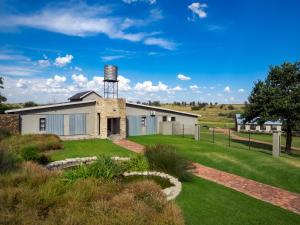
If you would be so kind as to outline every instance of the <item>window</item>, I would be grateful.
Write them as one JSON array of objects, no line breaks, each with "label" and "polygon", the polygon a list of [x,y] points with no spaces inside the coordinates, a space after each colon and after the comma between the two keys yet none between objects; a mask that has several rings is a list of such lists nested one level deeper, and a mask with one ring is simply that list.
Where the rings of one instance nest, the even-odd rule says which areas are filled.
[{"label": "window", "polygon": [[141,124],[144,128],[146,125],[146,117],[141,117]]},{"label": "window", "polygon": [[39,121],[39,130],[41,131],[45,131],[46,129],[46,118],[40,118]]},{"label": "window", "polygon": [[256,125],[255,124],[251,124],[250,126],[250,130],[256,130]]},{"label": "window", "polygon": [[162,118],[163,122],[165,122],[167,121],[167,116],[163,116],[163,120]]},{"label": "window", "polygon": [[171,117],[171,121],[174,122],[176,121],[176,117]]}]

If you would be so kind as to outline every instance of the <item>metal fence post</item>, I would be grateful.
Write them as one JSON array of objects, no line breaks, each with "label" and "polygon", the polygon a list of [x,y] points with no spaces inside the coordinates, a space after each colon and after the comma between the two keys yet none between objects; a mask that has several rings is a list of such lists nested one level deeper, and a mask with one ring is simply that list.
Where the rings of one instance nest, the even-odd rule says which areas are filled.
[{"label": "metal fence post", "polygon": [[229,130],[229,148],[231,144],[230,141],[231,141],[230,138],[231,139],[230,135],[231,137],[230,132],[230,128],[227,130]]}]

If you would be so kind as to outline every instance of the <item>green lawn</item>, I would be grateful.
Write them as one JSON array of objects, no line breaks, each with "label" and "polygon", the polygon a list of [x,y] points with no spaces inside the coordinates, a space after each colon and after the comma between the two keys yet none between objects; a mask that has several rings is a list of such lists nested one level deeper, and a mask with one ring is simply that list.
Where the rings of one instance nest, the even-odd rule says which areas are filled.
[{"label": "green lawn", "polygon": [[80,140],[68,141],[64,141],[64,149],[55,151],[51,154],[51,160],[55,161],[56,160],[61,160],[67,158],[79,157],[92,156],[96,156],[102,154],[106,154],[112,156],[130,156],[136,154],[129,151],[114,144],[111,141],[107,140],[94,139],[90,140]]},{"label": "green lawn", "polygon": [[190,138],[185,138],[173,136],[166,136],[155,135],[149,136],[130,137],[130,139],[142,144],[147,145],[158,143],[175,145],[178,149],[178,152],[190,160],[211,167],[235,174],[261,182],[282,188],[295,192],[300,193],[300,156],[291,156],[283,154],[280,158],[273,158],[268,152],[264,151],[249,150],[238,147],[243,144],[238,143],[233,147],[228,148],[228,137],[221,135],[215,139],[217,139],[215,144],[208,140],[196,141]]},{"label": "green lawn", "polygon": [[[254,139],[267,142],[272,143],[272,135],[268,134],[260,134],[254,133],[256,134],[250,134],[250,136],[253,140]],[[292,144],[293,147],[297,147],[300,148],[300,137],[293,137]],[[239,136],[248,138],[248,133],[241,133],[235,132],[235,134]],[[285,135],[282,135],[282,145],[285,145],[286,139]]]},{"label": "green lawn", "polygon": [[187,225],[253,225],[293,225],[300,224],[300,216],[293,213],[272,205],[258,200],[245,195],[212,182],[202,179],[196,178],[191,182],[184,182],[182,192],[176,201],[183,211],[186,222]]}]

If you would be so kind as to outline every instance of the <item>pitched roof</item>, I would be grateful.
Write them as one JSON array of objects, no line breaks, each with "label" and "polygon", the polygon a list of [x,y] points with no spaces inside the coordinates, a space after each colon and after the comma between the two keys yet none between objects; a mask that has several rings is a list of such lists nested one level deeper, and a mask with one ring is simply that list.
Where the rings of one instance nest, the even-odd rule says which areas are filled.
[{"label": "pitched roof", "polygon": [[182,115],[194,117],[201,117],[200,115],[196,114],[189,113],[180,111],[173,110],[165,108],[158,107],[146,105],[133,103],[127,102],[126,101],[126,106],[130,106],[144,108],[156,110],[167,112],[169,112]]},{"label": "pitched roof", "polygon": [[93,93],[99,96],[99,97],[103,97],[101,96],[97,93],[94,91],[90,90],[88,91],[80,92],[75,94],[68,99],[71,101],[77,101],[81,100],[85,97]]},{"label": "pitched roof", "polygon": [[19,109],[6,110],[5,113],[11,113],[27,111],[33,110],[46,109],[55,107],[59,107],[73,105],[77,105],[82,104],[93,103],[97,101],[95,100],[92,100],[88,101],[72,102],[59,103],[55,104],[51,104],[39,106],[23,108]]},{"label": "pitched roof", "polygon": [[[275,121],[267,121],[263,124],[266,125],[282,125],[282,122],[279,120]],[[243,118],[242,118],[241,114],[236,114],[236,120],[237,124],[244,124],[244,123],[245,119]],[[253,124],[254,125],[258,124],[258,118],[254,118],[252,121],[245,123],[245,124],[249,125]]]}]

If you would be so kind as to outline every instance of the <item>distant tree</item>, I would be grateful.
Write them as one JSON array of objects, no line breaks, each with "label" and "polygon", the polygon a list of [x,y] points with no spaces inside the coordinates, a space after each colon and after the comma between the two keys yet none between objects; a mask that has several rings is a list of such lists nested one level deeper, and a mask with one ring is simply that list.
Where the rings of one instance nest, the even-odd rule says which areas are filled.
[{"label": "distant tree", "polygon": [[235,109],[233,105],[229,104],[231,105],[228,105],[228,109],[230,110],[234,110]]},{"label": "distant tree", "polygon": [[292,131],[297,128],[297,124],[300,124],[300,61],[295,63],[285,63],[279,66],[270,67],[270,70],[267,77],[264,81],[260,81],[256,82],[246,105],[244,115],[247,122],[257,117],[259,118],[260,124],[268,120],[276,120],[280,119],[283,123],[283,128],[286,132],[286,143],[285,150],[287,153],[291,153],[292,137]]},{"label": "distant tree", "polygon": [[27,101],[29,102],[25,102],[24,105],[25,109],[27,107],[31,107],[38,106],[38,104],[32,101]]},{"label": "distant tree", "polygon": [[[7,98],[6,97],[1,94],[3,93],[0,93],[0,105],[2,102],[6,102],[7,100]],[[3,77],[0,77],[0,89],[4,89],[3,83],[4,85]]]}]

